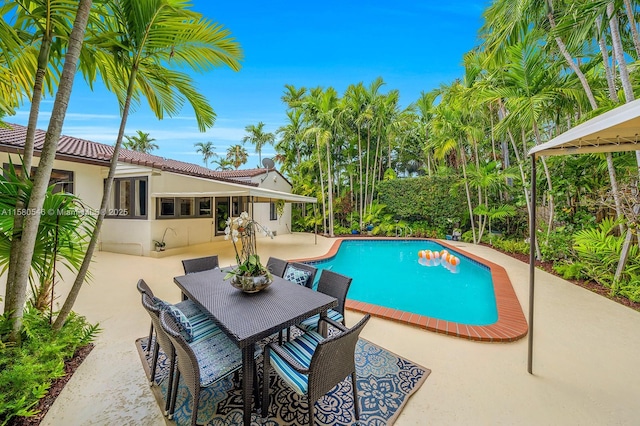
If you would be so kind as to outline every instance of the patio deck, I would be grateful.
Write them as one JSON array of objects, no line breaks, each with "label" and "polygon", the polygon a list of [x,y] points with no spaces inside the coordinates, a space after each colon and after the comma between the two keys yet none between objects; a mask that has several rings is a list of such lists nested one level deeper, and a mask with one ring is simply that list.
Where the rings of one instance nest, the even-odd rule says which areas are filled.
[{"label": "patio deck", "polygon": [[[592,425],[637,423],[637,398],[640,393],[640,374],[635,367],[640,350],[640,314],[539,270],[537,279],[534,376],[526,372],[527,339],[509,343],[482,343],[444,335],[388,320],[372,318],[361,336],[432,370],[430,377],[410,400],[395,425],[500,424],[536,425],[543,424],[571,424]],[[162,425],[166,422],[147,384],[134,343],[135,339],[148,333],[149,320],[141,305],[135,285],[138,278],[144,278],[158,295],[170,301],[179,301],[180,295],[172,280],[173,276],[182,274],[181,259],[215,253],[219,254],[222,267],[233,263],[232,247],[228,241],[194,247],[186,252],[158,259],[99,252],[93,267],[94,281],[83,289],[74,309],[103,328],[93,351],[78,370],[50,410],[41,425]],[[268,255],[284,258],[316,257],[328,251],[334,240],[318,237],[316,246],[313,235],[294,234],[259,240],[258,247],[265,261]],[[504,266],[526,316],[527,312],[528,265],[485,247],[455,242],[455,246]],[[345,321],[352,326],[362,315],[350,310]]]}]

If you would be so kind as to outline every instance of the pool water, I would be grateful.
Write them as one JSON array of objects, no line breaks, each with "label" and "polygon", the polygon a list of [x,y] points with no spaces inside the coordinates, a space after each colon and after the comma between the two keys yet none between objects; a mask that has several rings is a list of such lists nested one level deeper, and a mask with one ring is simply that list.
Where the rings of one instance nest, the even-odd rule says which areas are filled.
[{"label": "pool water", "polygon": [[394,241],[380,240],[358,241],[343,241],[336,255],[329,259],[313,263],[319,270],[326,269],[354,278],[346,298],[353,300],[449,321],[472,325],[487,325],[495,323],[498,319],[496,303],[490,269],[450,249],[447,251],[459,258],[460,262],[455,268],[439,262],[429,265],[417,255],[420,250],[440,251],[446,248],[432,241]]}]

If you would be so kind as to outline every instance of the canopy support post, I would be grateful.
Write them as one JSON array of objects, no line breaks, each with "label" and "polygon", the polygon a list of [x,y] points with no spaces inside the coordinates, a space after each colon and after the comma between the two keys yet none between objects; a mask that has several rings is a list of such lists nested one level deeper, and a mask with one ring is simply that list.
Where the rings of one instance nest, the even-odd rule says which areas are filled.
[{"label": "canopy support post", "polygon": [[534,300],[535,278],[535,262],[536,258],[535,254],[536,238],[536,180],[537,175],[536,166],[537,159],[535,154],[531,156],[531,176],[530,229],[530,236],[529,273],[530,277],[529,288],[529,320],[528,343],[528,373],[533,374],[532,368],[533,364],[533,340],[534,318]]}]

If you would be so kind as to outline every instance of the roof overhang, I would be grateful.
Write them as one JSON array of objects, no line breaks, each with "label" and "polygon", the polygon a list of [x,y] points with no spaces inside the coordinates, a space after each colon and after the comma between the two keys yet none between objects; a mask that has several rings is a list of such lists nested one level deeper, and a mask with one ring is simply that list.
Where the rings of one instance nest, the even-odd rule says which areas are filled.
[{"label": "roof overhang", "polygon": [[560,135],[546,143],[536,146],[529,151],[528,155],[537,157],[542,156],[562,155],[640,150],[640,99],[613,109],[581,124]]},{"label": "roof overhang", "polygon": [[155,198],[170,197],[212,197],[235,196],[247,196],[254,197],[253,202],[270,202],[274,200],[283,200],[287,202],[295,202],[316,203],[318,198],[293,194],[272,190],[261,188],[255,188],[251,187],[241,188],[235,186],[229,188],[229,190],[202,192],[175,192],[153,193],[150,195]]}]

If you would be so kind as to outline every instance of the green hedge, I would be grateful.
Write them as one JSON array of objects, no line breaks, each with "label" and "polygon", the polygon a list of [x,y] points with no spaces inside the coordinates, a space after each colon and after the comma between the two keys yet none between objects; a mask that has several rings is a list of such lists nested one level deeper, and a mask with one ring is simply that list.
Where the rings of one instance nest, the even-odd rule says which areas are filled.
[{"label": "green hedge", "polygon": [[387,211],[393,214],[395,218],[405,220],[409,222],[426,221],[434,227],[450,233],[455,222],[460,222],[460,226],[464,228],[468,220],[468,214],[466,206],[466,199],[463,188],[456,188],[454,184],[458,179],[454,177],[428,177],[406,178],[389,180],[378,183],[377,190],[379,202],[387,206]]}]

